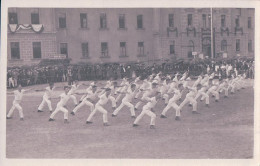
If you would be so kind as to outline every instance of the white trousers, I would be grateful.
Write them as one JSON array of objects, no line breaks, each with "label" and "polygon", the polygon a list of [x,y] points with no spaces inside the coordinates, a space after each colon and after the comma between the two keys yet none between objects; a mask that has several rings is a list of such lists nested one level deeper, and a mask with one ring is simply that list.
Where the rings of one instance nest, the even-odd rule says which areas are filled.
[{"label": "white trousers", "polygon": [[68,119],[68,110],[63,106],[59,103],[58,103],[56,108],[52,114],[50,116],[51,119],[54,119],[54,116],[60,111],[64,113],[64,119]]},{"label": "white trousers", "polygon": [[168,104],[169,100],[169,95],[167,94],[163,94],[162,96],[165,101],[165,104]]},{"label": "white trousers", "polygon": [[[207,95],[210,96],[210,94],[214,95],[217,101],[218,99],[219,101],[219,92],[215,90],[209,90],[208,92],[207,90]],[[204,95],[201,99],[202,100],[206,99],[205,98]]]},{"label": "white trousers", "polygon": [[41,103],[38,108],[38,110],[42,110],[44,107],[46,103],[47,103],[49,110],[52,111],[53,110],[52,107],[51,102],[48,97],[44,96],[43,95],[43,99]]},{"label": "white trousers", "polygon": [[8,86],[10,87],[12,87],[10,86],[15,87],[13,78],[11,76],[8,80],[8,84],[9,82]]},{"label": "white trousers", "polygon": [[15,109],[16,108],[19,112],[20,119],[21,118],[23,118],[24,117],[23,112],[23,110],[21,106],[20,105],[20,101],[18,101],[14,100],[13,103],[13,104],[9,112],[8,111],[7,117],[11,117],[13,113],[13,112]]},{"label": "white trousers", "polygon": [[150,108],[145,106],[144,106],[142,111],[137,117],[134,122],[134,124],[138,124],[138,123],[142,118],[144,115],[147,115],[151,117],[150,125],[155,125],[156,114],[152,112]]},{"label": "white trousers", "polygon": [[180,108],[175,102],[171,102],[167,104],[167,105],[163,110],[161,114],[165,116],[167,112],[170,108],[174,108],[176,111],[176,116],[180,116]]},{"label": "white trousers", "polygon": [[130,108],[131,116],[135,116],[134,105],[128,101],[127,100],[123,99],[121,104],[120,105],[113,113],[115,115],[117,115],[121,109],[125,106],[126,106]]},{"label": "white trousers", "polygon": [[188,95],[180,105],[180,107],[179,105],[180,109],[182,109],[184,105],[190,102],[191,103],[193,107],[193,111],[197,111],[197,102],[193,97],[189,96]]},{"label": "white trousers", "polygon": [[76,113],[79,109],[85,105],[89,106],[91,111],[91,113],[94,109],[94,104],[90,102],[86,99],[84,100],[78,105],[74,108],[72,112]]},{"label": "white trousers", "polygon": [[91,121],[92,118],[98,110],[100,112],[103,114],[103,122],[106,123],[108,122],[107,113],[107,111],[103,108],[104,107],[99,104],[96,104],[95,108],[91,113],[88,118],[87,121]]},{"label": "white trousers", "polygon": [[201,95],[204,101],[204,97],[206,99],[205,103],[208,104],[209,104],[209,95],[203,91],[198,91],[197,96],[196,94],[195,100],[197,100]]},{"label": "white trousers", "polygon": [[112,107],[116,107],[116,102],[117,102],[115,98],[113,96],[109,95],[108,99],[111,101],[112,105]]}]

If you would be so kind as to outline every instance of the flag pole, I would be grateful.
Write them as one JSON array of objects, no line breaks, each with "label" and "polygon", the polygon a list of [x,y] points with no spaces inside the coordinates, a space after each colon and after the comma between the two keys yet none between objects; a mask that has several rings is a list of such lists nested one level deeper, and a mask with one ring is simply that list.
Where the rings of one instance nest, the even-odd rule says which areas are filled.
[{"label": "flag pole", "polygon": [[211,58],[215,58],[213,54],[214,49],[213,48],[213,10],[211,6]]}]

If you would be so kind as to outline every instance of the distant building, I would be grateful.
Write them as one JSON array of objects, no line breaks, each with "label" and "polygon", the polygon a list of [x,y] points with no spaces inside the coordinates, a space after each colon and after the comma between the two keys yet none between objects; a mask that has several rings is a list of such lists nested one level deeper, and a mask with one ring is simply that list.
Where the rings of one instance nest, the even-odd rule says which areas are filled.
[{"label": "distant building", "polygon": [[255,16],[254,9],[221,8],[212,10],[213,16],[213,30],[212,32],[213,40],[211,40],[211,8],[143,8],[117,8],[113,9],[105,8],[83,8],[79,9],[67,8],[9,8],[8,13],[8,66],[16,66],[38,64],[41,59],[56,58],[71,58],[73,63],[84,62],[82,63],[131,62],[151,62],[168,60],[192,58],[199,55],[205,57],[211,57],[213,52],[213,57],[224,56],[230,57],[238,55],[243,56],[254,56],[254,24]]}]

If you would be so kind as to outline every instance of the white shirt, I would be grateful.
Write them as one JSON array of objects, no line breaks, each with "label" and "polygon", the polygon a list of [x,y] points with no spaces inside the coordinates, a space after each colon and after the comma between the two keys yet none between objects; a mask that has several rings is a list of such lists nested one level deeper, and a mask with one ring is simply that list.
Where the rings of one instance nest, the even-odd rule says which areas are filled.
[{"label": "white shirt", "polygon": [[100,98],[97,104],[104,105],[108,102],[109,99],[108,98],[106,94],[106,93],[103,94],[98,97]]},{"label": "white shirt", "polygon": [[51,90],[50,87],[46,87],[45,90],[44,97],[50,98],[53,94],[54,86]]},{"label": "white shirt", "polygon": [[88,99],[94,100],[97,96],[97,89],[94,93],[91,89],[91,91],[89,91],[86,97],[86,98],[90,98]]},{"label": "white shirt", "polygon": [[70,94],[74,94],[79,87],[81,85],[74,85],[76,84],[72,85],[70,90],[69,93]]},{"label": "white shirt", "polygon": [[147,107],[145,108],[149,109],[153,108],[156,104],[157,102],[155,97],[152,97],[150,102],[149,102],[143,107]]},{"label": "white shirt", "polygon": [[131,102],[135,95],[135,91],[134,90],[133,92],[131,88],[128,88],[126,95],[123,100],[125,100],[129,102]]},{"label": "white shirt", "polygon": [[181,98],[181,94],[179,90],[176,89],[174,92],[175,92],[173,97],[169,100],[169,103],[175,102]]},{"label": "white shirt", "polygon": [[70,98],[70,94],[68,94],[62,93],[60,96],[61,98],[58,104],[62,104],[60,105],[65,106],[68,101]]},{"label": "white shirt", "polygon": [[22,89],[21,92],[18,90],[16,90],[13,92],[15,96],[14,100],[17,101],[21,101],[24,94],[25,90]]}]

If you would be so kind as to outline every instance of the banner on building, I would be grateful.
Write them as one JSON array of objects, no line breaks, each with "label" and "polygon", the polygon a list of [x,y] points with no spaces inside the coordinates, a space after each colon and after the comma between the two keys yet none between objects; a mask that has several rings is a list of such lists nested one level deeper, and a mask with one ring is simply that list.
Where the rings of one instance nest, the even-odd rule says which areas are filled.
[{"label": "banner on building", "polygon": [[25,30],[31,30],[35,32],[36,33],[41,33],[44,29],[43,24],[9,24],[9,26],[8,26],[10,31],[13,33],[15,33],[20,30],[22,29]]},{"label": "banner on building", "polygon": [[223,58],[227,58],[227,53],[223,53]]}]

